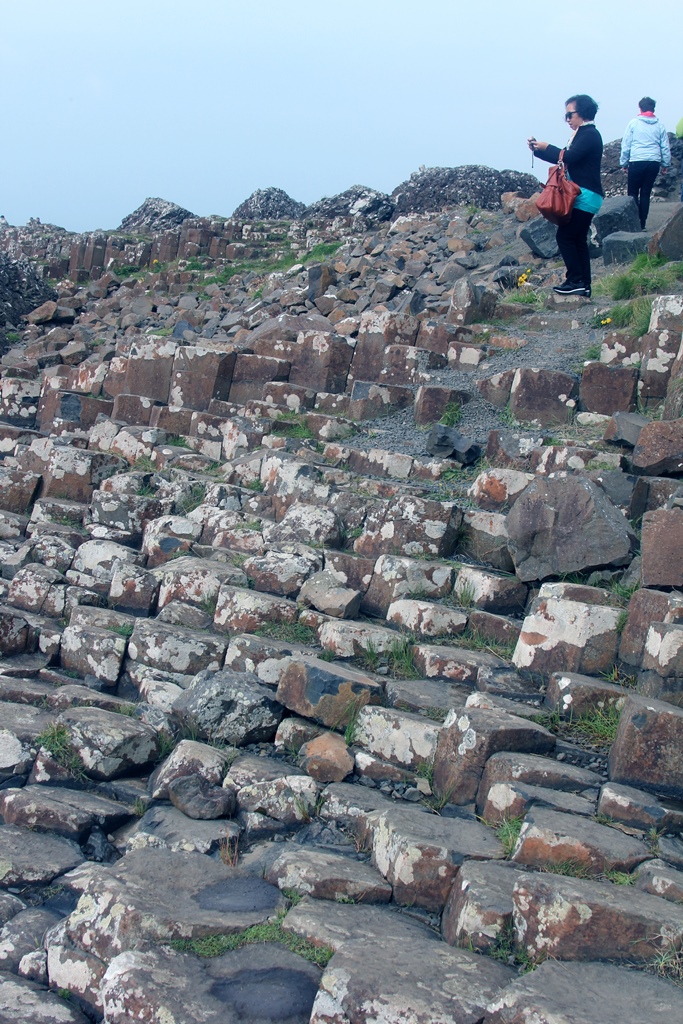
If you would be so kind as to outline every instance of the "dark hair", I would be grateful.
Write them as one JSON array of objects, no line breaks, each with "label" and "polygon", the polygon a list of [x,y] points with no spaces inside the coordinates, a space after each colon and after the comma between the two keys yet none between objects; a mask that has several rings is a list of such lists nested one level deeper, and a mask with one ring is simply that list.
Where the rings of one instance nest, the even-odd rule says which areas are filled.
[{"label": "dark hair", "polygon": [[641,111],[655,111],[656,102],[652,97],[646,96],[639,101],[638,106]]},{"label": "dark hair", "polygon": [[594,119],[598,109],[598,104],[588,95],[584,94],[580,94],[569,97],[565,102],[565,105],[574,102],[577,114],[585,121],[590,121]]}]

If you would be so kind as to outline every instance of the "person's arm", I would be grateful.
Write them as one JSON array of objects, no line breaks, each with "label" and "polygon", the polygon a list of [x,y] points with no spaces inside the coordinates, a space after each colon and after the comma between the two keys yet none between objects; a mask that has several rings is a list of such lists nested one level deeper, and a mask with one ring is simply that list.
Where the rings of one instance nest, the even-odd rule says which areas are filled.
[{"label": "person's arm", "polygon": [[534,139],[534,145],[533,152],[536,157],[552,164],[557,164],[559,160],[561,151],[559,148],[544,142],[536,142]]},{"label": "person's arm", "polygon": [[667,132],[664,126],[661,125],[660,145],[661,151],[661,163],[663,172],[664,171],[671,166],[671,150]]},{"label": "person's arm", "polygon": [[627,167],[630,159],[630,152],[633,133],[633,128],[630,121],[622,140],[620,158],[620,167]]}]

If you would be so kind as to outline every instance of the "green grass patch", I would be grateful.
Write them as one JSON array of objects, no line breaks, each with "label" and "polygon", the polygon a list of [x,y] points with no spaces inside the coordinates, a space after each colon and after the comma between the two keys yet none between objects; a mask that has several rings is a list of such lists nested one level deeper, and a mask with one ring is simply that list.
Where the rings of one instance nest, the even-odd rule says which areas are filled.
[{"label": "green grass patch", "polygon": [[138,275],[144,274],[145,271],[140,267],[136,265],[125,265],[112,268],[113,273],[120,279],[126,279]]},{"label": "green grass patch", "polygon": [[624,886],[624,885],[631,886],[635,884],[635,876],[628,873],[615,870],[611,870],[603,873],[601,877],[613,883],[614,884]]},{"label": "green grass patch", "polygon": [[124,638],[129,638],[132,634],[134,630],[134,624],[129,622],[123,622],[109,627],[109,631],[113,632]]},{"label": "green grass patch", "polygon": [[324,969],[335,951],[327,946],[316,946],[299,936],[286,932],[281,926],[287,911],[283,909],[273,922],[253,926],[235,934],[209,936],[199,939],[173,941],[171,944],[176,950],[193,953],[201,957],[210,958],[219,956],[247,945],[266,943],[278,943],[294,953]]},{"label": "green grass patch", "polygon": [[412,679],[419,678],[420,674],[417,669],[414,663],[414,645],[412,640],[406,637],[401,637],[393,642],[388,652],[388,657],[389,671],[393,678]]},{"label": "green grass patch", "polygon": [[592,327],[609,327],[610,330],[625,329],[633,336],[640,337],[648,332],[652,305],[651,299],[641,297],[613,307],[596,315],[591,322]]},{"label": "green grass patch", "polygon": [[665,256],[658,255],[652,256],[646,253],[640,253],[626,271],[608,275],[595,283],[595,291],[596,295],[606,295],[616,301],[629,300],[641,296],[655,294],[665,294],[671,291],[679,281],[683,280],[683,262],[668,262]]},{"label": "green grass patch", "polygon": [[535,306],[541,306],[543,302],[543,296],[539,293],[532,289],[523,288],[525,289],[514,290],[505,294],[505,302]]},{"label": "green grass patch", "polygon": [[586,713],[569,722],[570,729],[578,734],[591,743],[602,745],[612,745],[616,736],[622,709],[614,703],[610,703]]},{"label": "green grass patch", "polygon": [[511,661],[516,645],[516,641],[512,640],[508,642],[494,640],[485,636],[479,631],[468,626],[463,633],[453,636],[438,637],[438,644],[445,646],[451,646],[467,650],[483,651],[494,655],[504,661]]},{"label": "green grass patch", "polygon": [[315,436],[303,420],[280,416],[272,425],[272,432],[277,435],[283,435],[287,437],[303,439],[313,439]]},{"label": "green grass patch", "polygon": [[34,741],[36,746],[45,748],[59,765],[63,768],[75,779],[81,780],[85,779],[85,766],[80,756],[72,744],[69,731],[65,726],[53,723],[37,736]]},{"label": "green grass patch", "polygon": [[197,483],[192,485],[188,492],[181,497],[175,504],[176,514],[183,516],[192,511],[202,504],[206,495],[206,484]]},{"label": "green grass patch", "polygon": [[461,405],[456,402],[451,402],[446,407],[439,421],[442,424],[448,427],[455,427],[462,421],[463,411]]},{"label": "green grass patch", "polygon": [[562,862],[554,863],[549,862],[545,863],[541,869],[543,872],[572,877],[583,878],[588,878],[593,877],[588,867],[574,860],[567,860]]},{"label": "green grass patch", "polygon": [[525,974],[536,969],[545,958],[543,954],[535,960],[523,949],[516,945],[514,937],[514,924],[509,920],[500,931],[491,947],[485,953],[492,958],[517,969],[519,974]]},{"label": "green grass patch", "polygon": [[308,646],[314,646],[318,644],[317,631],[312,627],[299,622],[293,623],[269,622],[255,630],[255,635],[272,638],[287,643]]},{"label": "green grass patch", "polygon": [[495,829],[496,836],[502,844],[506,859],[510,859],[515,848],[520,833],[524,818],[520,816],[504,819]]}]

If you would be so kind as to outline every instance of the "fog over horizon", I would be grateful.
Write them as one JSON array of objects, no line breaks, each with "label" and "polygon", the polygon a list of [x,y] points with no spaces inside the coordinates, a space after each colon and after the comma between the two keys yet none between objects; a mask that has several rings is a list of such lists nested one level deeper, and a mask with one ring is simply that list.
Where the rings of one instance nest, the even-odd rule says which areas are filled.
[{"label": "fog over horizon", "polygon": [[[597,5],[578,0],[569,8],[519,11],[498,0],[471,5],[455,0],[347,2],[338,9],[303,0],[292,10],[272,0],[256,0],[247,8],[233,0],[208,0],[194,11],[178,0],[151,0],[142,7],[130,0],[108,9],[80,0],[56,5],[45,0],[27,0],[20,8],[0,10],[4,47],[0,81],[7,101],[3,110],[4,153],[0,175],[0,214],[20,226],[34,216],[72,231],[113,229],[148,197],[161,197],[200,215],[228,215],[256,189],[275,186],[306,205],[359,184],[389,193],[419,168],[473,164],[532,172],[526,140],[530,134],[562,146],[569,136],[563,118],[564,100],[574,92],[589,92],[601,105],[596,121],[605,142],[620,138],[642,95],[655,96],[658,114],[671,132],[683,114],[683,71],[677,48],[683,32],[683,6],[676,0],[662,0],[645,22],[616,0]],[[537,161],[532,173],[545,180],[547,166]]]}]

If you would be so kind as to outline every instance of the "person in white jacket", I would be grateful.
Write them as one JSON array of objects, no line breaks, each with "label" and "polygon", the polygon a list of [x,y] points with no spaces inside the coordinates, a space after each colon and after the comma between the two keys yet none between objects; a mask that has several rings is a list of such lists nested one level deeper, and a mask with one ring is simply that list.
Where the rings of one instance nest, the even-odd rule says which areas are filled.
[{"label": "person in white jacket", "polygon": [[622,140],[620,164],[628,173],[627,186],[628,195],[635,199],[639,214],[641,230],[645,229],[650,203],[651,192],[660,169],[664,175],[671,163],[670,146],[666,129],[654,113],[656,101],[647,95],[639,101],[639,115],[629,122]]}]

